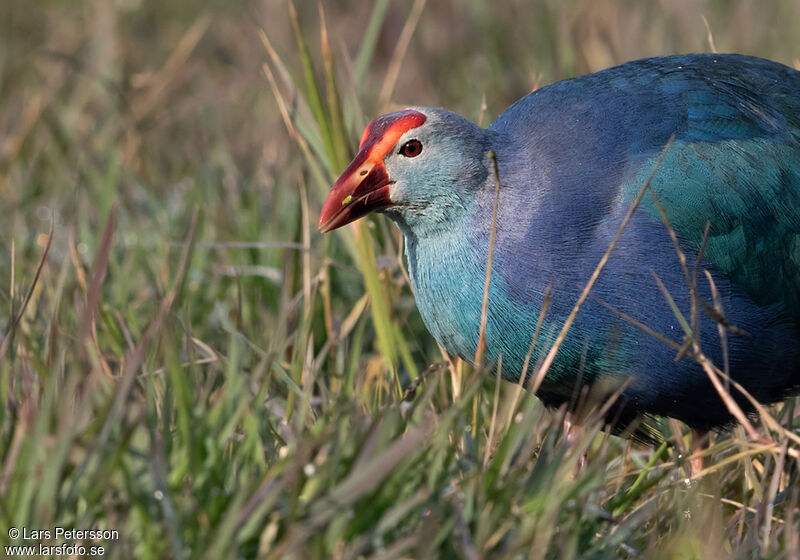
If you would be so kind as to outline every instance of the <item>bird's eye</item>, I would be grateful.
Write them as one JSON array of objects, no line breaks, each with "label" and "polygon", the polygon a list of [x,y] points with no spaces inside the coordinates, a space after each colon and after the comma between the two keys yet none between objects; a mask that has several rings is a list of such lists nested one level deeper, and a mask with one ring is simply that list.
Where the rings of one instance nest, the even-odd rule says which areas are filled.
[{"label": "bird's eye", "polygon": [[417,156],[421,153],[422,149],[422,144],[419,140],[413,139],[405,143],[400,149],[399,153],[406,157],[412,158]]}]

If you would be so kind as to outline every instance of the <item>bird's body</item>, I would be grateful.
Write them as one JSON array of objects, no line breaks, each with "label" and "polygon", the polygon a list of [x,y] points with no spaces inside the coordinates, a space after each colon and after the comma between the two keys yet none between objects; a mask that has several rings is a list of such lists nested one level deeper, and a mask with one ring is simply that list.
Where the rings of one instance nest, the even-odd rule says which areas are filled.
[{"label": "bird's body", "polygon": [[[726,344],[729,374],[762,402],[776,401],[800,386],[800,72],[773,62],[736,55],[685,55],[641,60],[543,88],[517,101],[486,130],[442,109],[413,109],[376,119],[366,131],[360,154],[332,191],[320,224],[331,229],[372,209],[382,210],[398,223],[405,236],[409,270],[419,310],[431,334],[450,352],[471,361],[477,348],[495,190],[489,151],[495,153],[501,182],[486,330],[486,358],[494,363],[501,355],[503,377],[518,380],[549,288],[549,303],[531,359],[532,365],[545,355],[668,142],[674,137],[650,184],[676,233],[692,273],[709,222],[697,283],[698,297],[710,304],[714,299],[703,269],[711,273],[727,322],[748,334],[727,333]],[[674,349],[620,316],[621,312],[681,345],[684,331],[658,281],[662,283],[688,321],[691,306],[690,285],[654,199],[646,193],[579,312],[538,392],[546,403],[556,405],[573,398],[579,387],[599,384],[611,391],[625,382],[620,414],[626,418],[642,413],[672,416],[701,429],[729,422],[730,414],[702,368],[688,356],[676,362]],[[721,368],[725,359],[717,323],[701,307],[699,329],[702,350]],[[359,170],[387,190],[382,195],[343,201],[344,189],[361,195],[364,187],[347,188]],[[420,151],[406,151],[409,142],[420,141]],[[383,165],[384,182],[371,172]]]}]

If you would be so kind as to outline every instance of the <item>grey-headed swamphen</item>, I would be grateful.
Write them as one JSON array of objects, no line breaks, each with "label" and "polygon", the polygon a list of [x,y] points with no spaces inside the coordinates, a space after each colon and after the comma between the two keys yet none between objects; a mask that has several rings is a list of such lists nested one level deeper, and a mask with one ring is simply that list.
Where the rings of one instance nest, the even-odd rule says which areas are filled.
[{"label": "grey-headed swamphen", "polygon": [[[676,349],[642,330],[641,324],[681,345],[685,332],[665,293],[689,321],[693,270],[699,253],[701,268],[696,278],[699,323],[697,336],[703,352],[721,369],[727,359],[730,376],[761,402],[775,402],[800,387],[800,72],[775,62],[734,54],[696,54],[643,59],[544,87],[518,100],[485,130],[459,115],[441,109],[412,108],[378,117],[365,130],[358,154],[334,185],[324,205],[318,225],[326,233],[371,212],[383,212],[395,222],[405,236],[408,266],[419,311],[432,336],[451,353],[472,361],[478,344],[495,190],[493,151],[500,182],[486,332],[486,361],[493,362],[502,354],[502,376],[518,380],[549,288],[550,300],[530,363],[543,359],[654,167],[651,188],[656,197],[644,194],[536,392],[548,406],[574,399],[576,387],[625,387],[611,421],[627,423],[645,413],[673,417],[700,431],[731,422],[731,413],[697,361],[688,356],[675,361]],[[683,268],[657,203],[662,206],[688,262]],[[703,270],[711,274],[725,319],[714,313],[711,283]],[[730,389],[742,409],[753,410],[748,400]],[[736,327],[728,331],[723,352],[719,323]]]}]

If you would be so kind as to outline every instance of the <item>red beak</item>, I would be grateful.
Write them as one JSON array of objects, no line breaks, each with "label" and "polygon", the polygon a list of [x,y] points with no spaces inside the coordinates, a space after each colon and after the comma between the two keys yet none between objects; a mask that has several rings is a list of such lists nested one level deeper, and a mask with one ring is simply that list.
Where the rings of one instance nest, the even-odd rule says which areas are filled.
[{"label": "red beak", "polygon": [[407,109],[376,118],[367,126],[362,137],[358,153],[333,186],[323,206],[318,225],[321,232],[326,233],[353,221],[371,212],[385,209],[393,204],[389,195],[391,181],[384,165],[383,160],[404,133],[423,124],[426,119],[425,115],[413,109]]},{"label": "red beak", "polygon": [[371,212],[380,210],[390,206],[392,202],[389,196],[390,180],[382,162],[368,161],[367,150],[361,150],[335,183],[323,205],[318,226],[322,233],[326,233],[349,223]]}]

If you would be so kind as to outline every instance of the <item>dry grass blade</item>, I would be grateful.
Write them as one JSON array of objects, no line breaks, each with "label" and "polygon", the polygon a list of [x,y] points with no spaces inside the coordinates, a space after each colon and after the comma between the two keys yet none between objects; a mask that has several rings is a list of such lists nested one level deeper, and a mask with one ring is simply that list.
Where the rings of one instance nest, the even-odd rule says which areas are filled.
[{"label": "dry grass blade", "polygon": [[400,72],[401,66],[412,37],[420,18],[427,0],[415,0],[405,24],[402,30],[389,65],[378,99],[381,112],[385,112],[388,108],[389,103]]},{"label": "dry grass blade", "polygon": [[[15,160],[18,156],[25,141],[49,104],[52,97],[52,93],[48,94],[46,98],[42,93],[36,93],[27,100],[22,110],[19,124],[16,130],[9,134],[0,145],[0,162]],[[7,177],[0,175],[0,188],[4,187]]]},{"label": "dry grass blade", "polygon": [[[680,325],[687,340],[693,340],[695,335],[690,325],[681,312],[669,291],[655,272],[651,270],[651,274],[657,285],[672,311],[674,316]],[[675,359],[678,360],[681,356],[681,352]],[[686,347],[688,348],[689,344],[687,342]]]},{"label": "dry grass blade", "polygon": [[236,525],[240,527],[246,524],[253,515],[255,510],[271,506],[280,495],[280,492],[286,487],[294,483],[300,470],[300,465],[295,461],[283,474],[277,481],[271,472],[267,474],[262,482],[249,499],[241,509],[237,518]]},{"label": "dry grass blade", "polygon": [[751,448],[717,460],[715,463],[707,467],[698,473],[691,475],[690,480],[699,480],[710,474],[721,471],[727,465],[736,463],[744,458],[750,458],[763,453],[775,451],[777,444],[773,443]]},{"label": "dry grass blade", "polygon": [[682,250],[676,233],[664,208],[654,190],[650,189],[652,199],[659,213],[661,219],[671,239],[682,270],[690,292],[690,319],[687,323],[672,299],[668,291],[654,272],[652,273],[658,285],[668,302],[675,316],[680,322],[685,334],[685,343],[678,352],[676,360],[681,358],[689,351],[690,342],[699,331],[699,325],[700,317],[698,311],[698,302],[702,303],[705,308],[709,308],[699,297],[697,290],[697,276],[705,246],[709,229],[709,222],[707,222],[698,257],[695,263],[694,274],[690,273],[685,254]]},{"label": "dry grass blade", "polygon": [[509,407],[505,425],[507,430],[509,428],[516,412],[518,403],[527,381],[527,375],[531,359],[540,335],[541,331],[550,303],[552,284],[546,288],[542,305],[530,344],[524,360],[522,369],[518,381],[515,385],[511,406]]},{"label": "dry grass blade", "polygon": [[714,40],[713,36],[708,20],[705,15],[701,15],[702,20],[707,32],[707,38],[709,46],[710,52],[714,53],[718,53]]},{"label": "dry grass blade", "polygon": [[492,216],[491,222],[488,251],[480,320],[479,336],[474,361],[476,367],[481,367],[486,343],[486,332],[488,316],[488,303],[497,226],[497,218],[499,203],[500,186],[501,186],[497,161],[495,152],[491,150],[486,155],[491,161],[495,187]]},{"label": "dry grass blade", "polygon": [[314,120],[320,131],[324,145],[327,161],[331,166],[332,171],[339,172],[335,144],[329,116],[324,106],[315,73],[314,64],[304,35],[301,26],[298,13],[292,0],[287,1],[289,9],[290,21],[295,40],[301,59],[306,89],[306,100],[313,115]]},{"label": "dry grass blade", "polygon": [[708,376],[716,390],[722,399],[728,410],[735,419],[740,422],[750,437],[756,440],[762,441],[765,439],[759,435],[744,413],[732,397],[720,380],[720,376],[716,372],[712,363],[700,350],[699,345],[695,344],[694,352],[701,366]]},{"label": "dry grass blade", "polygon": [[[727,378],[723,372],[714,367],[715,374],[719,377],[723,377],[733,388],[741,393],[750,403],[768,429],[778,433],[781,438],[790,439],[800,446],[800,435],[786,429],[777,422],[761,403],[760,403],[740,384],[731,378]],[[796,458],[800,457],[800,451],[791,448],[787,451],[791,456]],[[760,441],[770,441],[758,436],[756,439]]]},{"label": "dry grass blade", "polygon": [[209,15],[201,15],[184,34],[162,68],[153,78],[145,95],[135,101],[132,107],[132,114],[135,121],[140,121],[152,112],[161,102],[169,89],[169,85],[179,73],[179,69],[184,66],[211,23],[212,19]]},{"label": "dry grass blade", "polygon": [[[272,72],[268,64],[264,62],[263,69],[278,104],[280,113],[287,131],[303,152],[306,161],[319,185],[327,185],[328,182],[324,174],[305,139],[299,132],[295,126],[289,111],[288,106],[279,88]],[[266,35],[262,34],[262,38],[266,39]]]},{"label": "dry grass blade", "polygon": [[482,95],[480,108],[479,117],[477,121],[479,127],[483,127],[483,120],[486,114],[488,108],[485,91]]},{"label": "dry grass blade", "polygon": [[[741,502],[726,498],[722,498],[710,494],[700,493],[698,495],[711,500],[718,501],[722,503],[730,505],[752,514],[755,514],[759,511],[754,507],[745,505]],[[786,524],[786,521],[778,517],[771,515],[772,522],[780,524]]]},{"label": "dry grass blade", "polygon": [[691,288],[693,296],[691,299],[691,312],[690,321],[693,331],[699,332],[699,325],[700,317],[698,309],[697,284],[699,274],[705,253],[710,232],[711,221],[707,219],[704,229],[702,238],[699,249],[696,257],[695,264],[691,278]]},{"label": "dry grass blade", "polygon": [[115,204],[110,210],[102,238],[93,262],[93,271],[90,283],[88,284],[86,294],[87,301],[82,322],[82,339],[84,340],[89,337],[99,304],[100,298],[102,291],[102,284],[106,274],[108,266],[112,240],[114,235],[118,206]]},{"label": "dry grass blade", "polygon": [[[369,302],[369,296],[365,293],[355,304],[340,325],[336,333],[331,332],[328,336],[325,343],[315,358],[315,363],[318,365],[322,363],[325,357],[332,347],[341,341],[347,338],[361,317]],[[334,327],[330,326],[332,331]]]},{"label": "dry grass blade", "polygon": [[[5,357],[13,341],[13,338],[20,321],[24,315],[38,282],[51,246],[54,234],[54,218],[51,219],[50,228],[42,255],[37,266],[30,286],[24,298],[21,306],[12,319],[5,337],[0,345],[0,359]],[[12,281],[11,294],[13,297],[14,291],[13,281],[14,275],[14,267],[12,263]]]},{"label": "dry grass blade", "polygon": [[321,42],[321,52],[323,61],[326,86],[327,107],[330,120],[330,125],[333,161],[337,170],[343,170],[349,161],[346,146],[349,144],[345,128],[340,97],[336,81],[333,58],[328,39],[328,34],[325,15],[321,0],[317,2],[320,22]]},{"label": "dry grass blade", "polygon": [[[111,378],[112,374],[111,368],[103,357],[99,347],[96,328],[96,317],[102,291],[102,287],[108,267],[112,242],[116,225],[118,206],[114,204],[109,213],[101,241],[93,261],[93,271],[90,283],[86,287],[85,297],[86,301],[82,322],[81,340],[84,345],[90,340],[96,354],[96,358],[105,375]],[[83,273],[73,254],[73,262],[80,278]]]},{"label": "dry grass blade", "polygon": [[771,525],[773,517],[771,514],[775,501],[781,479],[784,473],[784,465],[788,448],[788,440],[784,440],[774,468],[773,473],[763,505],[765,524],[762,536],[762,550],[765,552],[769,550],[769,540],[772,536]]},{"label": "dry grass blade", "polygon": [[676,342],[662,335],[646,325],[635,319],[629,315],[617,309],[610,304],[594,295],[592,300],[596,301],[613,313],[632,325],[665,344],[676,350],[681,350],[682,346]]},{"label": "dry grass blade", "polygon": [[495,428],[498,412],[498,407],[500,392],[502,365],[502,355],[499,355],[496,370],[496,378],[494,395],[492,407],[492,411],[487,441],[483,462],[483,469],[486,470],[488,466],[490,457],[493,449],[493,442],[495,434]]},{"label": "dry grass blade", "polygon": [[[729,374],[729,358],[726,328],[722,322],[717,322],[717,328],[720,339],[721,349],[723,356],[723,371],[726,376],[726,388],[728,384],[727,377]],[[713,306],[721,318],[725,317],[720,296],[716,287],[716,285],[709,271],[704,270],[712,295]]]},{"label": "dry grass blade", "polygon": [[301,225],[303,250],[302,257],[303,263],[302,270],[304,309],[304,316],[307,318],[311,312],[312,296],[311,265],[310,216],[308,202],[307,192],[304,181],[299,180],[299,190],[301,206]]}]

